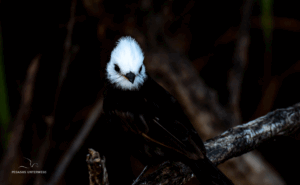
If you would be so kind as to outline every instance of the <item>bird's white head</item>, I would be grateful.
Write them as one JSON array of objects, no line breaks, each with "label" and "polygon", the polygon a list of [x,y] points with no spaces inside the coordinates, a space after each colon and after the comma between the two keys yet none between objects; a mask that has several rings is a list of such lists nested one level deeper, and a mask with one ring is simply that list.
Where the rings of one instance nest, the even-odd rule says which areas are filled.
[{"label": "bird's white head", "polygon": [[125,90],[138,90],[141,85],[143,84],[147,77],[145,67],[143,63],[144,57],[143,53],[140,47],[136,41],[132,37],[126,36],[128,37],[123,37],[118,40],[117,45],[112,52],[110,60],[107,65],[106,70],[107,79],[108,79],[110,83],[114,85],[118,88]]}]

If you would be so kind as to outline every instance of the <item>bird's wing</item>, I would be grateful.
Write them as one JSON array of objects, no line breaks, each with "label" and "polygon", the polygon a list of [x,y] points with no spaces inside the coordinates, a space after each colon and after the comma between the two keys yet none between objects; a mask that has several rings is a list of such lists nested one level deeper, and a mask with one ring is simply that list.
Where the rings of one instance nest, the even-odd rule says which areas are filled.
[{"label": "bird's wing", "polygon": [[144,89],[142,90],[145,95],[145,100],[149,109],[146,114],[142,115],[144,120],[149,122],[144,124],[146,124],[157,128],[151,129],[150,128],[148,133],[142,133],[147,137],[152,139],[156,143],[172,149],[184,154],[185,155],[190,158],[196,159],[199,158],[203,158],[205,154],[205,148],[201,139],[182,109],[180,105],[174,97],[152,79],[151,79],[148,74],[148,78],[144,85]]}]

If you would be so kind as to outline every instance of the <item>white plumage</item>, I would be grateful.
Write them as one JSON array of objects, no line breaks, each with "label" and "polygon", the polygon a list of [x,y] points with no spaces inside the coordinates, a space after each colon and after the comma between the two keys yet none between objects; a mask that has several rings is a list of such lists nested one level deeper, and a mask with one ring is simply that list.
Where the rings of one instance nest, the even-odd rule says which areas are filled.
[{"label": "white plumage", "polygon": [[147,76],[145,67],[143,64],[144,57],[141,49],[137,42],[130,37],[123,37],[118,42],[116,48],[112,51],[111,58],[106,69],[108,82],[104,95],[103,111],[109,116],[109,124],[113,124],[113,126],[120,126],[119,122],[125,130],[131,132],[130,137],[130,141],[134,141],[136,148],[135,152],[144,152],[145,156],[140,156],[146,164],[155,164],[157,160],[172,160],[176,161],[180,160],[189,166],[202,184],[232,185],[233,183],[207,158],[204,144],[175,98],[149,76]]},{"label": "white plumage", "polygon": [[[143,64],[144,58],[143,52],[137,42],[131,37],[127,36],[128,37],[123,37],[118,40],[117,45],[111,53],[111,57],[106,69],[107,74],[107,78],[111,83],[124,90],[137,90],[144,82],[147,77],[145,67]],[[133,83],[128,80],[125,75],[131,72],[136,76]],[[116,71],[116,64],[121,71]]]}]

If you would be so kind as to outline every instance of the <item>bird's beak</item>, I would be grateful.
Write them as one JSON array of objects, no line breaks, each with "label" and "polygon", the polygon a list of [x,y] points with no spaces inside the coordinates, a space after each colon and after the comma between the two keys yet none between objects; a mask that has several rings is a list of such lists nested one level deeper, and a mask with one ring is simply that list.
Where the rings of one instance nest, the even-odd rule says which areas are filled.
[{"label": "bird's beak", "polygon": [[125,76],[133,85],[135,78],[136,75],[134,73],[130,72],[126,74]]}]

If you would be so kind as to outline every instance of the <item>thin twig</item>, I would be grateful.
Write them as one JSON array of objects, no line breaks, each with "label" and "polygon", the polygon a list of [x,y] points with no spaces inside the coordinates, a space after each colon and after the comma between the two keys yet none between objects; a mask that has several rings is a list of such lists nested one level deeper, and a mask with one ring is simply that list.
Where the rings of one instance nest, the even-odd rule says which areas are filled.
[{"label": "thin twig", "polygon": [[147,166],[145,166],[141,173],[139,175],[134,181],[132,185],[136,185],[137,182],[142,178],[145,173],[149,168],[148,164]]},{"label": "thin twig", "polygon": [[58,86],[61,87],[64,80],[65,80],[68,69],[69,63],[70,65],[71,56],[72,44],[72,40],[73,30],[75,22],[75,16],[77,0],[72,0],[72,2],[70,12],[70,19],[67,25],[67,35],[64,44],[64,55],[61,69],[60,74],[59,82]]},{"label": "thin twig", "polygon": [[250,18],[252,11],[253,0],[246,0],[243,9],[242,19],[237,39],[236,46],[233,57],[233,66],[229,73],[228,84],[229,92],[229,102],[230,108],[232,112],[232,117],[231,126],[233,126],[237,125],[241,123],[241,116],[239,107],[241,91],[241,86],[243,78],[243,73],[245,68],[248,61],[248,50],[250,43]]}]

